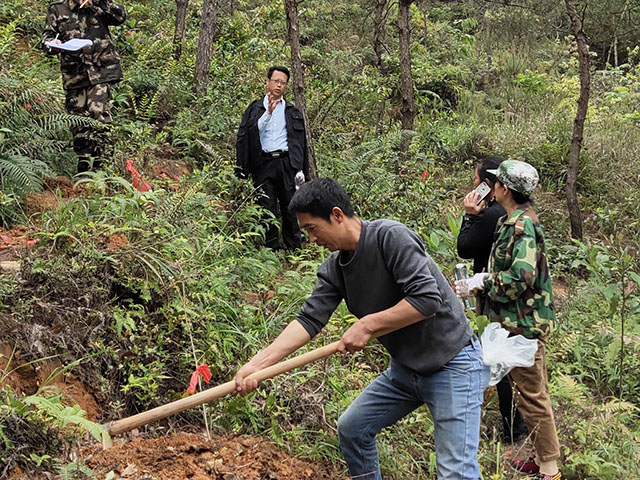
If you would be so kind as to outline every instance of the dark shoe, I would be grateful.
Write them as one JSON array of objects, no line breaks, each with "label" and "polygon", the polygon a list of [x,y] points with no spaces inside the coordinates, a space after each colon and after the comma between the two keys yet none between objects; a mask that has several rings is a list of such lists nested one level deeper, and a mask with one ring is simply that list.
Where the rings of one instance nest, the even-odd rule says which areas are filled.
[{"label": "dark shoe", "polygon": [[82,173],[86,172],[90,170],[90,164],[88,161],[84,160],[79,160],[77,166],[77,173]]},{"label": "dark shoe", "polygon": [[552,475],[543,474],[539,473],[537,474],[532,478],[535,480],[560,480],[562,479],[562,475],[560,471],[559,470],[556,474]]},{"label": "dark shoe", "polygon": [[534,462],[534,457],[530,457],[526,460],[512,460],[511,465],[516,471],[523,474],[532,475],[539,473],[539,466]]},{"label": "dark shoe", "polygon": [[91,164],[91,169],[94,173],[95,172],[102,169],[102,160],[100,159],[94,159],[92,165]]}]

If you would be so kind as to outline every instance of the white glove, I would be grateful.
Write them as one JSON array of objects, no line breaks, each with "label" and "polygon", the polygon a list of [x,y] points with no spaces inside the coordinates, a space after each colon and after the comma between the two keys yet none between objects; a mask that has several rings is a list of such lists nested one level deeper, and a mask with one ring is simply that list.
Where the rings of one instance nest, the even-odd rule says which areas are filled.
[{"label": "white glove", "polygon": [[455,285],[456,294],[461,297],[467,297],[472,292],[476,290],[484,290],[484,279],[490,275],[487,273],[479,273],[468,279],[456,280]]}]

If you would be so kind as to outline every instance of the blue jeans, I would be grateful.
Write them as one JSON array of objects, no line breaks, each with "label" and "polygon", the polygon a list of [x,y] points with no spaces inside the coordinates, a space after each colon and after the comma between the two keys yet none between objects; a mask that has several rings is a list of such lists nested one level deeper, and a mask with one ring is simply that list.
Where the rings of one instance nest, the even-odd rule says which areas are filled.
[{"label": "blue jeans", "polygon": [[443,367],[432,375],[424,376],[406,368],[392,360],[390,367],[372,382],[356,399],[338,419],[338,431],[341,449],[353,480],[382,480],[375,436],[384,428],[393,424],[423,404],[427,405],[433,418],[437,471],[438,480],[452,479],[477,480],[480,475],[477,459],[481,411],[484,390],[489,381],[489,368],[483,365],[480,343],[474,338],[471,345],[465,347]]}]

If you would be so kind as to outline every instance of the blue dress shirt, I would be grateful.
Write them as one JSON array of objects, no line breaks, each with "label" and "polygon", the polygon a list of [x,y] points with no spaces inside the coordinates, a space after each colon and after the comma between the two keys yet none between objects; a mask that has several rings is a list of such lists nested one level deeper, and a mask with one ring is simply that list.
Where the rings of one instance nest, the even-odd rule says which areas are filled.
[{"label": "blue dress shirt", "polygon": [[285,110],[285,103],[284,99],[280,99],[271,115],[268,112],[268,95],[265,95],[263,102],[266,111],[258,121],[258,127],[261,145],[264,152],[271,152],[279,150],[287,151],[288,147],[286,127]]}]

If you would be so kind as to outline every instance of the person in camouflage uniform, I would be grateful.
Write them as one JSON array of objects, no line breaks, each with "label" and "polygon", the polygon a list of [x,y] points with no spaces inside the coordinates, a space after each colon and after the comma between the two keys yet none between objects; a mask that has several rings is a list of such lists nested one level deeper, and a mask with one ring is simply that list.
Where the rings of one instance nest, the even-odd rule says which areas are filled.
[{"label": "person in camouflage uniform", "polygon": [[109,103],[111,86],[122,79],[120,60],[110,36],[108,25],[121,25],[126,19],[126,11],[124,7],[115,3],[111,0],[55,0],[50,3],[46,17],[46,26],[42,36],[42,42],[62,43],[74,38],[83,38],[92,40],[93,44],[77,52],[59,52],[54,49],[48,49],[52,53],[59,53],[63,85],[66,94],[65,106],[68,113],[76,115],[86,115],[102,123],[105,127],[76,126],[72,127],[74,150],[78,156],[78,172],[87,171],[93,164],[93,168],[99,168],[103,159],[111,157],[113,147],[106,127],[112,120]]},{"label": "person in camouflage uniform", "polygon": [[500,322],[504,328],[515,334],[521,334],[528,338],[538,338],[546,334],[555,319],[551,279],[546,258],[546,250],[543,233],[537,216],[528,203],[500,220],[497,225],[497,237],[492,248],[488,270],[493,273],[485,280],[485,292],[488,298],[488,315],[490,320]]},{"label": "person in camouflage uniform", "polygon": [[475,274],[471,279],[456,281],[456,291],[463,296],[473,290],[484,290],[487,296],[487,310],[490,321],[500,322],[503,327],[514,334],[521,334],[528,338],[538,339],[538,348],[534,363],[531,367],[520,367],[512,369],[508,374],[516,390],[516,403],[533,435],[537,457],[512,462],[513,467],[522,473],[532,474],[539,480],[560,480],[562,476],[556,462],[560,455],[559,443],[548,388],[544,349],[545,337],[555,319],[551,279],[546,258],[546,250],[542,228],[529,200],[539,180],[536,169],[523,161],[506,160],[496,169],[486,171],[495,175],[498,180],[494,186],[494,196],[508,213],[499,220],[489,263],[489,273]]}]

